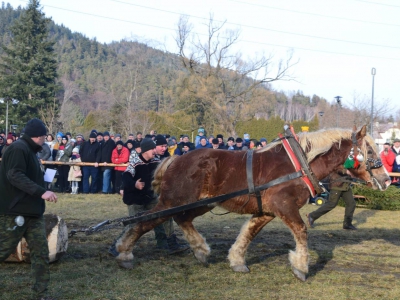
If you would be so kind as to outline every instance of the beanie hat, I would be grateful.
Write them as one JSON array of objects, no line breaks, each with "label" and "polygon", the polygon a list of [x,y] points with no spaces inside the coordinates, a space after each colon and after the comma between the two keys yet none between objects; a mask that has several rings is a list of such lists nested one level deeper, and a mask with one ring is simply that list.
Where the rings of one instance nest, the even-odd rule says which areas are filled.
[{"label": "beanie hat", "polygon": [[161,136],[160,134],[156,136],[155,139],[156,146],[165,145],[167,144],[167,142],[166,138],[162,135]]},{"label": "beanie hat", "polygon": [[212,144],[216,145],[219,144],[219,140],[216,138],[215,138],[212,140]]},{"label": "beanie hat", "polygon": [[260,142],[267,142],[267,139],[266,138],[262,138],[261,137]]},{"label": "beanie hat", "polygon": [[89,138],[96,138],[97,136],[95,132],[91,132]]},{"label": "beanie hat", "polygon": [[110,136],[109,132],[107,131],[106,130],[103,134],[103,136]]},{"label": "beanie hat", "polygon": [[133,144],[133,148],[135,149],[140,147],[140,142],[139,141],[135,141],[134,139]]},{"label": "beanie hat", "polygon": [[121,141],[117,141],[116,143],[116,147],[118,145],[123,145],[123,142]]},{"label": "beanie hat", "polygon": [[132,147],[134,145],[134,141],[130,139],[126,141],[125,145],[130,144],[132,144]]},{"label": "beanie hat", "polygon": [[170,140],[169,142],[168,140],[168,146],[171,147],[176,145],[174,144],[176,144],[174,140]]},{"label": "beanie hat", "polygon": [[72,137],[70,141],[74,143],[76,143],[76,140],[73,138]]},{"label": "beanie hat", "polygon": [[156,145],[154,141],[150,138],[146,138],[142,140],[140,145],[141,149],[142,154],[143,153],[145,152],[156,148]]},{"label": "beanie hat", "polygon": [[58,136],[62,137],[63,135],[63,133],[62,132],[58,132],[56,136],[57,139]]},{"label": "beanie hat", "polygon": [[247,133],[244,134],[244,139],[246,140],[250,140],[250,135]]},{"label": "beanie hat", "polygon": [[242,138],[238,137],[237,139],[236,137],[236,143],[242,143],[243,142]]},{"label": "beanie hat", "polygon": [[204,135],[204,128],[199,128],[198,131],[198,133],[203,133]]},{"label": "beanie hat", "polygon": [[7,137],[7,141],[9,139],[14,140],[12,133],[8,133]]},{"label": "beanie hat", "polygon": [[101,135],[99,136],[103,136],[103,133],[99,132],[98,131],[97,136]]},{"label": "beanie hat", "polygon": [[72,153],[79,153],[79,148],[75,147],[74,149],[73,147]]},{"label": "beanie hat", "polygon": [[26,134],[30,137],[38,137],[43,136],[47,134],[47,130],[43,122],[40,120],[36,118],[29,120],[28,123],[26,125],[24,133]]},{"label": "beanie hat", "polygon": [[223,139],[223,135],[221,134],[217,134],[217,138],[219,138]]},{"label": "beanie hat", "polygon": [[66,136],[70,135],[71,137],[71,133],[70,132],[66,132],[65,136],[66,134]]},{"label": "beanie hat", "polygon": [[229,137],[228,140],[229,141],[233,141],[234,142],[235,141],[233,137]]},{"label": "beanie hat", "polygon": [[200,139],[200,141],[204,139],[204,140],[208,140],[207,139],[205,136],[201,136],[203,137],[200,137],[199,141]]},{"label": "beanie hat", "polygon": [[121,138],[122,137],[121,134],[115,134],[115,137],[117,137]]}]

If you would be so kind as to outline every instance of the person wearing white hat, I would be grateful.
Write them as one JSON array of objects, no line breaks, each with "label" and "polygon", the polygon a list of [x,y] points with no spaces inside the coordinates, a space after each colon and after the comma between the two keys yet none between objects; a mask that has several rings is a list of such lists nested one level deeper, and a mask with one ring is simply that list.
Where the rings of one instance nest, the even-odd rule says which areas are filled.
[{"label": "person wearing white hat", "polygon": [[[80,180],[81,182],[82,175],[80,166],[72,165],[71,164],[70,169],[68,175],[68,181],[70,181],[71,185],[71,190],[72,190],[71,194],[78,194],[79,184]],[[72,151],[72,156],[71,156],[69,161],[72,162],[76,163],[81,162],[81,159],[79,153],[79,148],[75,147]]]}]

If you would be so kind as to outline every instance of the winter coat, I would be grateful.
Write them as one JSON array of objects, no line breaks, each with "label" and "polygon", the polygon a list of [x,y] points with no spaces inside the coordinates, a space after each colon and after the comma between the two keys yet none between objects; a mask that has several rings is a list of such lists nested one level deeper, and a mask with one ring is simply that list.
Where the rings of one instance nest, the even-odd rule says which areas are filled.
[{"label": "winter coat", "polygon": [[[123,201],[125,204],[130,205],[135,204],[139,205],[143,205],[153,200],[155,196],[152,188],[151,183],[153,179],[153,174],[160,161],[156,158],[149,161],[145,160],[142,155],[139,155],[130,165],[128,169],[123,173],[122,178],[124,188]],[[141,190],[138,190],[135,186],[135,184],[138,179],[145,183],[145,187]]]},{"label": "winter coat", "polygon": [[87,162],[96,163],[94,162],[100,163],[101,161],[101,145],[96,141],[92,143],[88,140],[83,143],[80,147],[80,152],[79,152],[81,159],[82,162]]},{"label": "winter coat", "polygon": [[[126,147],[122,147],[121,151],[119,153],[116,147],[112,153],[112,163],[117,164],[123,164],[128,162],[130,153],[128,149]],[[126,166],[116,166],[115,169],[117,171],[124,171],[126,170]]]},{"label": "winter coat", "polygon": [[387,152],[383,151],[385,150],[381,151],[380,156],[382,162],[385,168],[388,172],[392,172],[395,159],[396,156],[394,152],[390,150],[389,148]]},{"label": "winter coat", "polygon": [[51,157],[51,150],[48,144],[44,143],[42,146],[42,150],[38,152],[38,154],[37,155],[40,160],[48,161]]},{"label": "winter coat", "polygon": [[7,215],[18,215],[34,217],[38,217],[42,216],[45,210],[45,202],[41,197],[46,192],[43,172],[36,154],[43,148],[38,145],[25,133],[20,139],[10,145],[4,154],[1,162],[0,173],[0,214]]},{"label": "winter coat", "polygon": [[393,170],[391,171],[396,172],[400,172],[400,150],[397,152],[393,146],[392,149],[392,150],[395,155],[395,157],[393,165]]},{"label": "winter coat", "polygon": [[[102,164],[104,162],[111,163],[112,161],[111,159],[113,150],[115,149],[115,141],[111,139],[110,138],[107,142],[105,141],[102,142],[101,147],[101,160]],[[114,167],[102,167],[103,172],[106,169],[111,169]]]},{"label": "winter coat", "polygon": [[[81,181],[81,177],[75,177],[74,175],[74,171],[82,170],[80,166],[72,166],[71,164],[70,169],[68,175],[68,181]],[[71,158],[68,160],[71,162],[81,162],[81,161],[80,157],[79,157],[75,159]]]},{"label": "winter coat", "polygon": [[62,149],[63,147],[63,145],[60,145],[60,147],[57,153],[56,160],[57,161],[64,162],[68,162],[72,154],[73,147],[72,146],[69,142],[68,143],[64,145],[64,149]]}]

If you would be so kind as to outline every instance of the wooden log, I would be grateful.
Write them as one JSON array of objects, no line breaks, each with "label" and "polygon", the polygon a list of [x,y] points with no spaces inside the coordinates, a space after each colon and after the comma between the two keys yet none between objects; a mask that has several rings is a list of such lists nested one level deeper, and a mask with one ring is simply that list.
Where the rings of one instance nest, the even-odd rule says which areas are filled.
[{"label": "wooden log", "polygon": [[[41,160],[41,163],[45,165],[63,165],[82,166],[94,166],[95,164],[96,163],[88,162],[69,162],[51,161],[45,161]],[[128,166],[129,164],[127,163],[123,164],[105,163],[99,163],[98,165],[102,167],[107,167],[124,166]]]},{"label": "wooden log", "polygon": [[[66,224],[64,220],[60,217],[56,215],[50,214],[44,215],[46,235],[48,243],[49,251],[49,263],[54,262],[61,258],[66,252],[68,247],[68,232]],[[30,254],[29,247],[25,239],[26,238],[22,238],[16,248],[15,252],[10,255],[5,261],[8,262],[26,262],[30,263]]]},{"label": "wooden log", "polygon": [[389,172],[389,176],[394,177],[400,177],[400,172]]}]

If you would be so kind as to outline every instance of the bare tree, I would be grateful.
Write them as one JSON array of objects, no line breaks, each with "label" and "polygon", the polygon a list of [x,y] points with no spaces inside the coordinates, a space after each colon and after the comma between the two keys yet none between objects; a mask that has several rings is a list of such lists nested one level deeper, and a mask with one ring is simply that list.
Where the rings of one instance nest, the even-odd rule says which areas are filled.
[{"label": "bare tree", "polygon": [[215,124],[219,129],[234,134],[235,125],[243,116],[244,108],[254,100],[255,91],[260,88],[264,88],[263,84],[279,80],[293,80],[288,70],[293,66],[291,53],[286,61],[280,60],[276,66],[274,73],[272,73],[273,60],[272,56],[263,56],[245,61],[240,52],[233,52],[233,47],[238,41],[240,34],[238,30],[223,30],[225,23],[214,22],[212,14],[207,25],[207,38],[203,39],[197,34],[192,33],[193,28],[186,16],[179,19],[176,41],[182,64],[187,71],[187,75],[182,81],[181,106],[186,107],[192,105],[190,113],[197,113],[197,124]]}]

